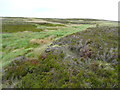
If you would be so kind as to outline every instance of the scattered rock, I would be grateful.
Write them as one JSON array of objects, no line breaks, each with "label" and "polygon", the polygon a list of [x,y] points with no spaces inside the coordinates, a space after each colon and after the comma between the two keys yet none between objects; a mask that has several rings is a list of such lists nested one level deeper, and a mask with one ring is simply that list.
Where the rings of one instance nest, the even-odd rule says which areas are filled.
[{"label": "scattered rock", "polygon": [[13,60],[21,61],[25,61],[29,59],[24,56],[18,56],[20,57],[17,57]]}]

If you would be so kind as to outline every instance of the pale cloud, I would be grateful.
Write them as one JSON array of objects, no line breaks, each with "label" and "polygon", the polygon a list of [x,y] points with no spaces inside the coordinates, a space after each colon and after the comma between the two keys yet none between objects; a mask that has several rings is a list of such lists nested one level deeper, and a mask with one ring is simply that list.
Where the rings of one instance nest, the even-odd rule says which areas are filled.
[{"label": "pale cloud", "polygon": [[0,16],[11,16],[32,17],[49,18],[92,18],[99,19],[114,20],[118,20],[118,1],[120,0],[0,0]]}]

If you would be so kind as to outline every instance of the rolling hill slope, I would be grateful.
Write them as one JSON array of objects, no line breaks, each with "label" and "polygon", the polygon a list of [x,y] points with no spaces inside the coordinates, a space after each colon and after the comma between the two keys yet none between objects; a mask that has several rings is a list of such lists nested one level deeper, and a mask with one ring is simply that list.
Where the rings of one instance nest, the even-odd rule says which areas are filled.
[{"label": "rolling hill slope", "polygon": [[[3,57],[2,55],[3,67],[4,71],[2,76],[3,82],[3,87],[32,88],[118,88],[118,33],[118,29],[117,22],[107,21],[83,19],[40,19],[46,21],[44,22],[31,22],[29,24],[35,26],[34,29],[29,31],[29,26],[24,26],[27,30],[17,30],[24,27],[23,26],[15,28],[16,27],[11,27],[11,24],[7,21],[2,25],[10,25],[11,31],[9,31],[9,28],[5,26],[5,31],[3,28],[3,35],[2,33],[3,41],[2,49]],[[36,29],[43,29],[40,31]],[[27,25],[25,24],[21,23],[22,25]],[[28,21],[27,24],[28,25]]]}]

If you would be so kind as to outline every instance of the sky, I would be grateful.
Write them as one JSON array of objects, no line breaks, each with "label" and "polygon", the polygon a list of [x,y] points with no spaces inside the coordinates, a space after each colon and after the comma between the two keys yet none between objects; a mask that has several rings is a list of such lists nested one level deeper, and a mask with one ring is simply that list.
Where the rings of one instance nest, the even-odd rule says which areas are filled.
[{"label": "sky", "polygon": [[19,17],[30,17],[47,18],[86,18],[99,19],[112,20],[117,21],[118,19],[118,3],[120,0],[0,0],[0,16]]}]

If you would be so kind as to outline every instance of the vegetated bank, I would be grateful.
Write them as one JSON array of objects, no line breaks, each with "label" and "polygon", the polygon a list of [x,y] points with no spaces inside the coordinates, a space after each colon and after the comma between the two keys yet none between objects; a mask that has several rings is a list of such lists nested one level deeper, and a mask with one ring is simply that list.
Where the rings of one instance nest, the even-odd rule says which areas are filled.
[{"label": "vegetated bank", "polygon": [[7,84],[8,87],[30,88],[118,88],[118,27],[116,26],[99,26],[97,27],[89,28],[85,31],[79,32],[66,36],[55,41],[46,48],[43,52],[39,54],[38,59],[30,58],[23,58],[20,60],[16,60],[12,62],[9,66],[5,67],[5,71],[3,77],[3,84]]}]

